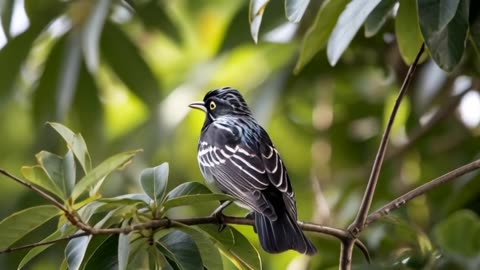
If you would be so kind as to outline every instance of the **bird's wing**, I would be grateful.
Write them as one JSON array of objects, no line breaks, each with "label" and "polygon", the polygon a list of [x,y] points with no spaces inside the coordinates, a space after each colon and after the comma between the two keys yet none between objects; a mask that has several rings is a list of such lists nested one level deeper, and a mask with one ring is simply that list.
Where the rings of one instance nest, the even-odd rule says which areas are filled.
[{"label": "bird's wing", "polygon": [[[295,197],[287,171],[285,166],[277,150],[268,138],[268,143],[264,144],[260,147],[261,155],[265,170],[269,180],[269,182],[275,186],[277,190],[281,192],[287,210],[294,219],[297,219],[297,214]],[[266,137],[267,136],[265,130],[264,132]]]},{"label": "bird's wing", "polygon": [[275,221],[276,215],[274,208],[261,192],[270,186],[269,178],[266,173],[265,167],[262,157],[240,140],[234,129],[225,129],[220,126],[212,125],[202,137],[199,146],[198,159],[203,171],[212,176],[216,181],[221,190],[235,197],[257,212],[260,212]]}]

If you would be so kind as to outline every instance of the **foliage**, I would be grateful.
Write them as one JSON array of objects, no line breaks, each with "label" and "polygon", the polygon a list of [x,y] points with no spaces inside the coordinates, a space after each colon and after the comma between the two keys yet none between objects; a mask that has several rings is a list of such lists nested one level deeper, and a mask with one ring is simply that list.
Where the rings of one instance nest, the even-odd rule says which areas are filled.
[{"label": "foliage", "polygon": [[[188,103],[202,96],[206,90],[226,85],[237,87],[246,95],[256,117],[268,130],[288,167],[297,196],[300,218],[344,228],[355,216],[379,139],[392,105],[392,99],[422,43],[426,44],[429,56],[423,58],[406,101],[395,124],[373,206],[378,207],[410,189],[478,157],[478,122],[467,122],[479,114],[471,106],[465,111],[464,103],[478,100],[480,60],[480,7],[478,1],[458,0],[286,0],[216,1],[114,0],[102,1],[6,0],[0,2],[0,15],[6,41],[0,52],[0,167],[21,173],[32,185],[40,187],[91,224],[103,228],[126,228],[133,223],[164,217],[199,216],[209,214],[215,205],[214,201],[228,198],[221,194],[213,194],[199,182],[185,182],[186,179],[202,179],[195,162],[196,144],[203,117],[195,112],[187,117]],[[292,253],[269,255],[257,249],[256,235],[250,228],[230,227],[220,235],[213,226],[201,225],[162,230],[140,237],[139,233],[86,236],[70,240],[67,246],[40,246],[27,251],[0,256],[0,268],[26,267],[30,264],[49,266],[51,259],[64,266],[86,268],[97,266],[161,265],[184,269],[188,263],[201,261],[209,269],[233,268],[248,265],[259,268],[258,252],[266,269],[279,269],[293,264],[316,269],[335,267],[338,263],[338,241],[313,237],[321,255],[307,259]],[[362,236],[374,256],[372,265],[363,265],[360,256],[353,259],[357,268],[442,269],[477,269],[478,260],[472,252],[477,246],[480,184],[476,173],[471,173],[411,202],[393,218],[369,228]],[[76,232],[63,215],[31,194],[3,180],[0,192],[1,239],[8,239],[2,247],[56,239]],[[23,9],[28,22],[25,31],[16,31]],[[454,239],[473,239],[461,248]],[[31,162],[33,153],[37,153],[35,166],[20,166]],[[166,160],[172,162],[149,169],[142,169]],[[229,213],[243,215],[244,211],[234,207]],[[222,266],[217,263],[219,257],[229,257]],[[59,122],[83,133],[74,133]],[[123,173],[114,171],[127,166]],[[144,148],[143,152],[126,150]]]}]

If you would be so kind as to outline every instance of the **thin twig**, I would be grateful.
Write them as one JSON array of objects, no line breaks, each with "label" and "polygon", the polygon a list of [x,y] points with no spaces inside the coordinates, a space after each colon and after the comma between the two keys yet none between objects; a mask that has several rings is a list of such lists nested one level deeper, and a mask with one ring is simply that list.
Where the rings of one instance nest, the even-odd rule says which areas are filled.
[{"label": "thin twig", "polygon": [[76,238],[90,235],[90,233],[86,232],[81,232],[64,237],[48,241],[43,241],[35,243],[25,245],[16,247],[12,247],[2,250],[0,250],[0,254],[13,252],[25,249],[29,249],[34,248],[40,246],[48,245],[67,240],[70,240]]},{"label": "thin twig", "polygon": [[365,225],[366,226],[376,221],[384,216],[389,214],[390,212],[399,208],[406,204],[409,201],[419,196],[424,194],[432,189],[449,181],[476,170],[480,169],[480,159],[479,159],[447,173],[416,188],[406,193],[387,204],[382,207],[369,215],[366,220]]},{"label": "thin twig", "polygon": [[32,190],[41,196],[48,201],[61,210],[66,213],[70,212],[59,202],[53,197],[47,193],[28,182],[15,176],[11,174],[7,171],[1,168],[0,169],[0,174],[2,174],[15,181],[23,185]]},{"label": "thin twig", "polygon": [[401,103],[410,83],[419,60],[424,50],[424,45],[423,43],[413,63],[409,69],[402,85],[398,96],[396,100],[387,124],[386,129],[382,137],[379,148],[377,153],[363,198],[356,217],[353,223],[349,226],[348,230],[355,236],[362,230],[372,202],[376,187],[379,177],[388,143],[390,137],[390,133],[397,113]]}]

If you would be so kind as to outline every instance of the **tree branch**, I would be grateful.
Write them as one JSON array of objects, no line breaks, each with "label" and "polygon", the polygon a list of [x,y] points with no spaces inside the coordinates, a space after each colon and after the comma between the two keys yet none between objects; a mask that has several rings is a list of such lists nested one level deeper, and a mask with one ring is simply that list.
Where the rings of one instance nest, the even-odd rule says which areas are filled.
[{"label": "tree branch", "polygon": [[386,151],[392,127],[397,113],[401,103],[410,83],[419,60],[424,51],[424,45],[423,43],[413,63],[410,67],[403,83],[400,89],[400,91],[393,108],[387,124],[386,129],[381,140],[379,148],[376,156],[363,198],[356,217],[353,223],[349,226],[348,230],[355,236],[362,230],[371,205],[382,166]]},{"label": "tree branch", "polygon": [[41,196],[48,201],[61,210],[66,213],[70,212],[60,203],[53,197],[47,193],[28,182],[15,176],[11,174],[7,171],[1,168],[0,169],[0,174],[2,174],[11,179],[23,185],[32,190]]},{"label": "tree branch", "polygon": [[25,249],[29,249],[40,246],[53,244],[59,242],[76,238],[90,235],[90,233],[86,232],[81,232],[83,233],[78,233],[74,234],[64,237],[48,241],[43,241],[35,243],[25,245],[16,247],[10,247],[3,250],[0,250],[0,254],[13,252]]},{"label": "tree branch", "polygon": [[[177,219],[172,220],[167,218],[157,219],[121,228],[95,228],[84,222],[73,211],[66,208],[54,198],[42,190],[24,180],[19,178],[0,168],[0,173],[32,190],[63,211],[67,219],[76,227],[84,232],[74,234],[61,238],[49,241],[35,243],[17,247],[10,247],[4,250],[0,250],[0,254],[51,244],[83,236],[105,234],[127,234],[134,231],[149,229],[168,228],[178,226],[174,223],[190,226],[204,224],[218,224],[218,219],[214,216],[209,216],[189,218]],[[342,241],[351,238],[350,233],[344,230],[312,223],[308,223],[297,221],[302,230],[324,234],[332,236]],[[254,219],[224,216],[222,221],[226,224],[230,224],[254,226]],[[370,260],[368,250],[364,244],[358,240],[356,244],[364,254],[367,260]]]},{"label": "tree branch", "polygon": [[401,207],[411,200],[421,195],[422,195],[436,187],[473,171],[480,169],[480,159],[479,159],[447,173],[420,186],[406,193],[387,204],[382,207],[369,215],[366,220],[365,227],[374,222],[393,211]]}]

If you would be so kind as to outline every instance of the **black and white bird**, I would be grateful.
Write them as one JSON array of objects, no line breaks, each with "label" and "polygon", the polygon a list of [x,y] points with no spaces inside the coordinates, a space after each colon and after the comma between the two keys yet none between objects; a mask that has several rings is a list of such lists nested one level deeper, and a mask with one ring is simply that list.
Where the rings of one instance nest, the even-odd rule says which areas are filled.
[{"label": "black and white bird", "polygon": [[286,168],[284,164],[266,131],[256,121],[242,96],[237,90],[230,87],[226,87],[209,91],[202,101],[191,103],[190,107],[202,110],[207,114],[201,133],[198,149],[198,160],[201,171],[209,186],[232,196],[254,211],[255,225],[262,247],[268,252],[277,253],[292,249],[305,254],[312,255],[317,252],[316,248],[303,232],[297,223],[297,211],[295,197]]}]

